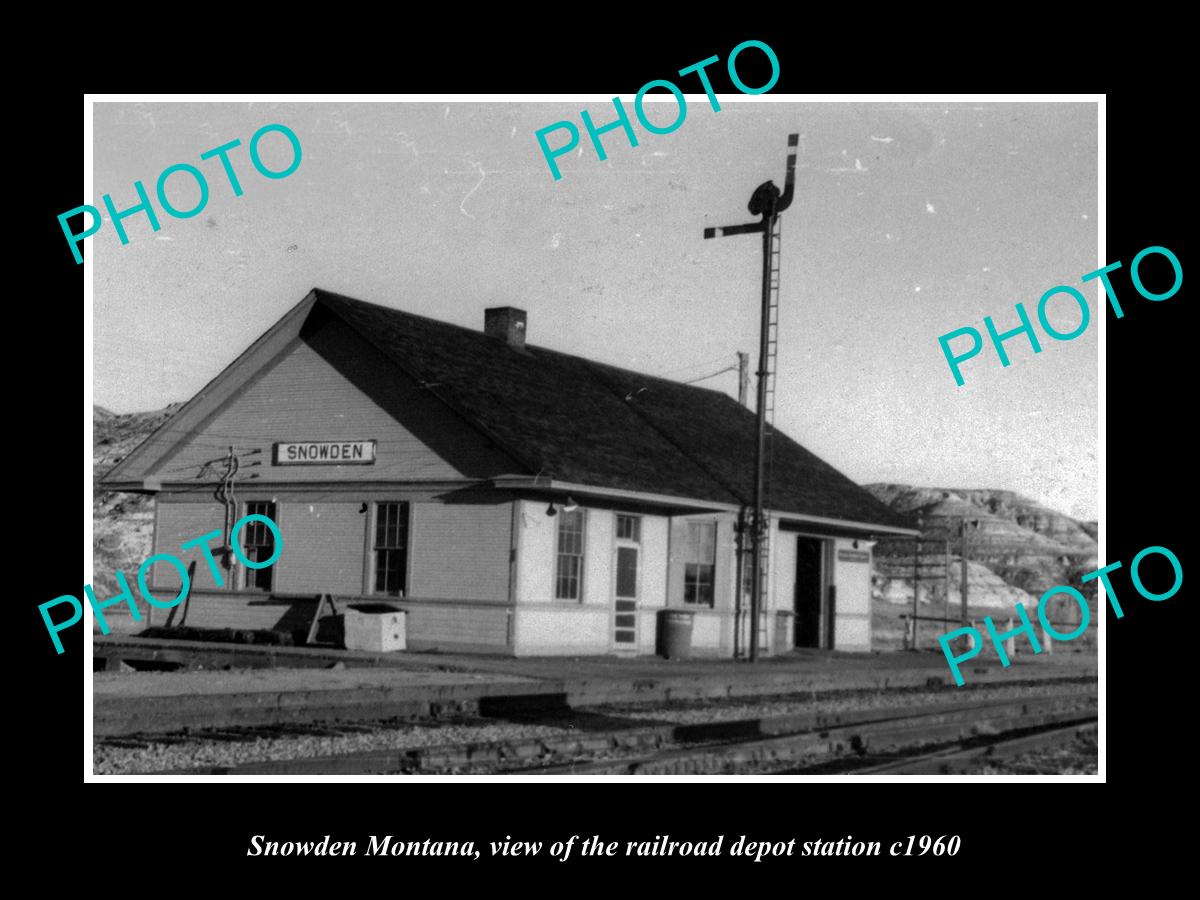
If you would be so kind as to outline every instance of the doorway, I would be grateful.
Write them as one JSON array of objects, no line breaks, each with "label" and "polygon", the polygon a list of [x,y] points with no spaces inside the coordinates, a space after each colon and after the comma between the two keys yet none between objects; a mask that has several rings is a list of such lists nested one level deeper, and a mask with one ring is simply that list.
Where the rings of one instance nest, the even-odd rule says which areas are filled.
[{"label": "doorway", "polygon": [[613,644],[617,650],[637,650],[637,603],[638,561],[639,551],[637,547],[619,546],[617,550],[616,585],[615,595]]},{"label": "doorway", "polygon": [[640,550],[640,517],[627,515],[617,515],[616,520],[614,607],[612,641],[614,649],[618,651],[636,652],[638,647],[637,610],[640,583],[639,574]]},{"label": "doorway", "polygon": [[816,538],[798,536],[797,541],[794,607],[794,646],[798,648],[819,648],[821,644],[821,616],[822,606],[824,542]]}]

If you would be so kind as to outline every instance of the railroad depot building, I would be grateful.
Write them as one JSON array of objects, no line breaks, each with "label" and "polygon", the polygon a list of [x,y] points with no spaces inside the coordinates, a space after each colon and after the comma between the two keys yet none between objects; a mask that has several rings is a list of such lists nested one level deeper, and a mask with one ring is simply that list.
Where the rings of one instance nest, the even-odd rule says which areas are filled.
[{"label": "railroad depot building", "polygon": [[[655,652],[657,612],[666,607],[694,610],[693,652],[730,657],[748,635],[748,553],[739,566],[737,521],[752,498],[755,415],[723,393],[658,378],[525,344],[526,313],[510,307],[487,310],[481,332],[315,289],[106,476],[105,489],[151,492],[156,496],[153,552],[180,556],[193,572],[191,593],[177,608],[151,610],[153,624],[306,631],[322,593],[344,602],[385,600],[406,611],[408,648],[529,655]],[[770,654],[805,646],[864,651],[871,649],[871,547],[881,536],[914,534],[887,506],[777,430],[772,449],[768,582],[760,628],[761,648]],[[253,571],[217,548],[224,585],[219,587],[199,546],[183,552],[180,545],[255,512],[277,521],[283,545],[274,566]],[[275,550],[269,529],[251,524],[239,534],[247,559],[267,559]],[[178,593],[179,572],[161,561],[153,566],[150,588],[166,600]],[[738,571],[746,571],[741,604],[736,589]]]}]

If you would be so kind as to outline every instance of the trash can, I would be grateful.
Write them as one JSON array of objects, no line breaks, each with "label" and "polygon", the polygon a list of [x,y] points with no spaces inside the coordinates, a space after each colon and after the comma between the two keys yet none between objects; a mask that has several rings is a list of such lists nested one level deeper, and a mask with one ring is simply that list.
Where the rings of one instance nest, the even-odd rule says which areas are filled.
[{"label": "trash can", "polygon": [[688,658],[691,653],[694,614],[691,610],[675,609],[663,609],[658,614],[658,654],[669,659]]},{"label": "trash can", "polygon": [[343,644],[346,650],[359,650],[378,653],[406,650],[406,611],[385,603],[363,603],[348,605],[343,620]]}]

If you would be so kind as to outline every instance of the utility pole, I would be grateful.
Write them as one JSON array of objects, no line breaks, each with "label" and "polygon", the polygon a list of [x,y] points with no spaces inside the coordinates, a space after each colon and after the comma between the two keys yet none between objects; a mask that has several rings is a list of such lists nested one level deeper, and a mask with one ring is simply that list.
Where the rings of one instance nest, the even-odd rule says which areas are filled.
[{"label": "utility pole", "polygon": [[[735,526],[736,559],[735,572],[735,607],[733,640],[734,644],[734,659],[740,659],[742,655],[741,627],[744,618],[743,603],[743,592],[746,540],[746,522],[745,507],[738,510]],[[747,355],[739,353],[739,358]]]},{"label": "utility pole", "polygon": [[967,522],[964,516],[960,521],[960,547],[961,569],[961,617],[963,627],[967,626],[969,618],[968,603],[968,574],[967,551]]},{"label": "utility pole", "polygon": [[739,380],[738,401],[741,406],[748,406],[748,395],[750,379],[749,376],[749,353],[737,351],[738,363],[738,374]]},{"label": "utility pole", "polygon": [[912,637],[912,648],[915,652],[917,648],[918,620],[919,608],[918,606],[919,592],[920,570],[921,536],[920,532],[923,525],[923,518],[918,514],[917,525],[918,533],[914,542],[913,592]]},{"label": "utility pole", "polygon": [[947,530],[947,536],[945,540],[944,555],[944,571],[945,589],[944,618],[943,622],[944,628],[948,628],[949,620],[949,596],[951,580],[950,568],[951,566],[951,541],[949,535],[949,530]]},{"label": "utility pole", "polygon": [[789,134],[785,187],[783,193],[770,181],[762,183],[755,190],[748,204],[751,215],[761,215],[761,221],[747,224],[704,229],[704,238],[761,232],[763,250],[761,315],[756,414],[757,421],[754,475],[754,509],[751,528],[753,554],[751,562],[752,585],[750,611],[749,661],[758,660],[759,620],[762,603],[764,551],[769,527],[764,515],[764,466],[766,454],[768,382],[773,373],[772,362],[776,347],[772,337],[772,327],[777,324],[770,316],[779,283],[772,276],[778,274],[779,255],[775,245],[779,238],[778,226],[780,214],[790,206],[793,196],[798,134]]},{"label": "utility pole", "polygon": [[240,457],[236,455],[234,446],[229,445],[226,460],[226,469],[216,490],[215,496],[224,506],[223,540],[224,544],[224,565],[230,571],[232,584],[238,585],[237,558],[233,551],[234,538],[233,527],[237,520],[237,503],[234,493],[234,480],[240,467]]}]

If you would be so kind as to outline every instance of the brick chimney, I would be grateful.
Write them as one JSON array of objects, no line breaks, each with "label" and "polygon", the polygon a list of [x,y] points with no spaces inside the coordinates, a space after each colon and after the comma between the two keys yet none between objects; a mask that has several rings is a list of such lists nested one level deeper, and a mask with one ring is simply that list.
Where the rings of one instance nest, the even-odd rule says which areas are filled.
[{"label": "brick chimney", "polygon": [[485,309],[485,323],[484,330],[487,335],[503,340],[515,349],[523,350],[525,346],[526,328],[526,311],[513,307],[497,307]]}]

